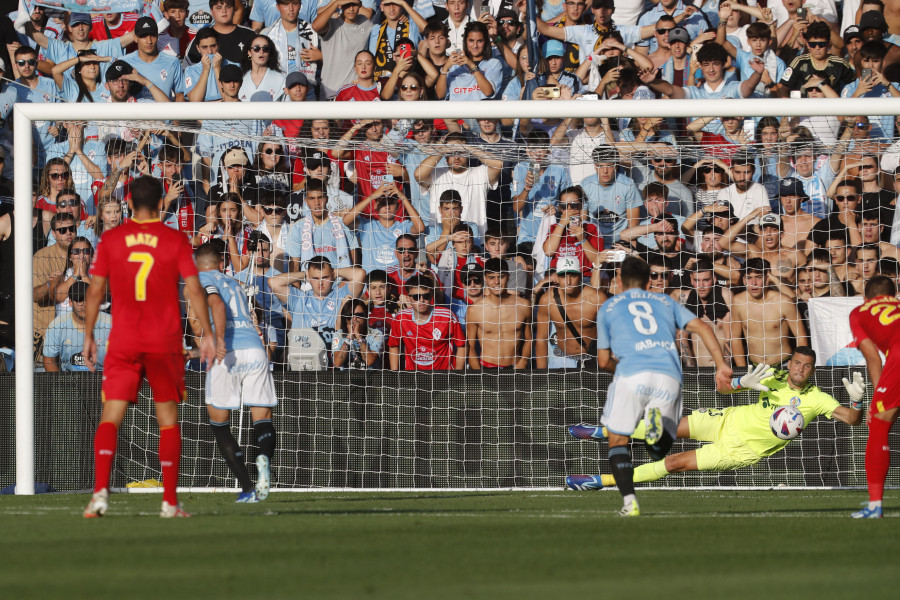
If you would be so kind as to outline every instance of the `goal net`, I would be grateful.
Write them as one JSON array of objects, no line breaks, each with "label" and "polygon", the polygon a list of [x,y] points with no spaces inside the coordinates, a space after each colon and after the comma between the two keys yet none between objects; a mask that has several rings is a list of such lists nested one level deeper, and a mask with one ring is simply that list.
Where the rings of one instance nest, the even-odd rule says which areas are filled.
[{"label": "goal net", "polygon": [[[3,453],[21,493],[45,483],[60,491],[92,486],[92,438],[100,413],[100,376],[85,373],[78,355],[78,291],[103,232],[128,218],[128,181],[145,174],[160,177],[166,188],[163,219],[198,245],[215,243],[227,274],[240,282],[245,295],[231,311],[251,313],[270,360],[279,402],[273,414],[278,438],[272,469],[274,489],[410,489],[563,488],[566,475],[609,473],[605,444],[571,438],[567,425],[599,422],[612,376],[597,368],[594,323],[599,303],[622,290],[616,268],[626,253],[650,262],[652,290],[668,294],[714,328],[721,349],[739,376],[755,361],[785,367],[793,347],[811,345],[818,355],[812,383],[848,406],[841,378],[865,369],[846,322],[866,283],[876,272],[900,278],[894,211],[900,143],[894,143],[896,106],[889,101],[729,101],[729,116],[713,101],[619,101],[477,103],[342,103],[233,105],[16,105],[17,288],[32,284],[33,298],[18,305],[18,329],[16,389],[4,378],[4,415],[16,414],[15,451]],[[650,485],[672,487],[863,487],[865,428],[819,417],[780,453],[737,471],[676,474]],[[186,307],[184,325],[188,397],[181,410],[183,449],[180,485],[196,489],[232,489],[237,484],[217,451],[205,407],[205,375],[196,357],[197,340]],[[146,387],[121,428],[112,486],[152,490],[162,478],[156,453],[158,434]],[[699,340],[682,333],[675,342],[684,372],[684,412],[756,403],[759,393],[716,394],[712,357]],[[231,425],[251,466],[258,451],[248,409],[232,412]],[[59,128],[61,142],[40,149],[25,132],[37,121]],[[632,444],[636,465],[651,460],[640,442]],[[699,441],[678,440],[671,452],[699,448]]]}]

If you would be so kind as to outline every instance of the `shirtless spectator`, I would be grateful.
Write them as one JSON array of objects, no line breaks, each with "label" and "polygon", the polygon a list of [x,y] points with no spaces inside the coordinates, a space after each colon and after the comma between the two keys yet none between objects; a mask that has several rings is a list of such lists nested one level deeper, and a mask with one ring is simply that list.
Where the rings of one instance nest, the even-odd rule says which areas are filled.
[{"label": "shirtless spectator", "polygon": [[746,290],[734,296],[732,303],[732,316],[731,339],[734,364],[739,367],[748,367],[748,359],[754,364],[762,363],[778,367],[788,360],[792,351],[792,339],[795,346],[809,345],[809,338],[800,318],[796,303],[793,299],[768,286],[769,263],[761,258],[751,258],[745,263],[744,276]]},{"label": "shirtless spectator", "polygon": [[808,199],[800,181],[792,178],[788,178],[780,181],[778,189],[781,211],[782,237],[781,242],[783,247],[790,248],[797,247],[802,250],[807,247],[807,239],[811,230],[821,220],[801,208],[801,203]]},{"label": "shirtless spectator", "polygon": [[508,291],[509,270],[505,260],[497,258],[486,261],[484,268],[484,297],[469,308],[466,314],[466,331],[469,367],[473,369],[526,369],[529,365],[532,345],[531,320],[532,307],[529,301]]},{"label": "shirtless spectator", "polygon": [[[715,332],[726,361],[730,359],[731,304],[731,292],[726,288],[719,285],[713,267],[713,263],[706,258],[699,258],[691,264],[690,275],[691,288],[679,291],[679,302],[699,318],[711,326]],[[715,366],[715,360],[708,351],[698,335],[682,331],[679,338],[682,343],[682,355],[689,366],[706,367]]]},{"label": "shirtless spectator", "polygon": [[[803,252],[794,248],[783,247],[782,238],[783,234],[780,216],[770,212],[768,207],[762,207],[753,210],[750,214],[728,229],[723,236],[721,242],[722,246],[731,253],[748,258],[761,258],[766,260],[769,265],[775,265],[773,272],[778,278],[787,283],[793,283],[796,269],[806,263],[806,257]],[[739,240],[738,236],[744,233],[750,223],[758,219],[760,224],[758,238],[754,242]]]},{"label": "shirtless spectator", "polygon": [[596,364],[596,320],[599,309],[609,296],[601,290],[585,285],[581,266],[577,258],[567,257],[557,261],[556,271],[558,284],[548,287],[537,301],[535,351],[535,365],[538,369],[581,368]]},{"label": "shirtless spectator", "polygon": [[724,234],[723,230],[712,225],[708,225],[700,230],[700,245],[696,260],[705,259],[711,261],[717,285],[722,286],[739,285],[741,280],[741,265],[738,260],[723,248],[721,244],[721,239]]}]

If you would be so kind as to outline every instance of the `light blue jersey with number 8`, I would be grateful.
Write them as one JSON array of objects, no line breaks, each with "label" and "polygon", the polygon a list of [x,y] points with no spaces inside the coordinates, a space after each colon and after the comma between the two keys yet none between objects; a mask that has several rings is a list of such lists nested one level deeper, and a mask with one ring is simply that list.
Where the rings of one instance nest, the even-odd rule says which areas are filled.
[{"label": "light blue jersey with number 8", "polygon": [[681,363],[676,343],[677,329],[684,329],[696,316],[667,295],[633,288],[612,297],[603,304],[598,317],[597,340],[597,349],[610,349],[618,361],[616,373],[626,377],[647,371],[669,375],[680,381],[682,376]]}]

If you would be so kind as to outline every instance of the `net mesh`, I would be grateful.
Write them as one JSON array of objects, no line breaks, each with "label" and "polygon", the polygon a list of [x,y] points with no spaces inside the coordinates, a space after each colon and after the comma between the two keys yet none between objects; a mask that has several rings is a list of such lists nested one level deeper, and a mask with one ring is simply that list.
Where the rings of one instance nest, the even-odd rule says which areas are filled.
[{"label": "net mesh", "polygon": [[[98,122],[85,124],[85,156],[106,174],[105,182],[81,158],[71,161],[71,181],[90,220],[82,222],[70,247],[95,246],[105,228],[127,213],[128,180],[144,172],[163,178],[171,193],[165,217],[198,245],[213,239],[226,240],[226,273],[240,281],[269,354],[279,402],[274,415],[279,444],[273,466],[275,488],[470,488],[563,486],[565,474],[608,472],[604,447],[567,438],[566,424],[598,421],[610,380],[591,359],[592,309],[584,300],[567,306],[580,334],[572,337],[558,311],[539,308],[562,260],[574,258],[585,285],[616,294],[617,251],[636,253],[651,262],[651,289],[669,294],[714,327],[722,349],[740,374],[748,362],[780,363],[796,344],[812,344],[820,354],[815,383],[847,405],[840,378],[861,361],[845,322],[865,283],[874,273],[899,274],[892,235],[895,169],[900,147],[883,136],[893,117],[813,118],[789,120],[721,119],[695,135],[683,120],[631,119],[514,123],[493,133],[491,123],[399,120],[383,122]],[[820,418],[783,452],[738,472],[688,474],[661,479],[656,486],[863,486],[864,430]],[[39,472],[59,490],[90,487],[90,438],[99,413],[99,381],[86,375],[50,374],[40,378],[36,397],[50,401],[38,424],[50,431],[38,437]],[[90,258],[43,249],[34,256],[35,285],[50,283],[36,306],[36,363],[79,369],[77,337],[64,330],[47,349],[49,322],[71,311],[66,289],[85,274]],[[188,362],[189,399],[182,412],[182,485],[227,488],[236,484],[217,453],[203,405],[203,377],[196,360]],[[416,309],[404,282],[423,272],[437,290],[432,303],[461,325],[454,342],[439,351],[410,344],[411,330],[390,330],[400,311]],[[146,390],[121,431],[114,485],[158,479],[157,432]],[[709,355],[698,342],[682,335],[678,346],[684,368],[684,407],[686,411],[757,401],[748,395],[716,396]],[[492,295],[483,267],[490,258],[503,258],[511,272],[508,298],[520,297],[526,309],[467,328],[465,318],[482,297]],[[278,272],[302,271],[319,254],[345,269],[322,289],[307,282],[277,290],[269,282]],[[402,218],[378,221],[378,203],[351,210],[370,195],[401,196]],[[741,269],[752,258],[765,258],[771,268],[761,300]],[[517,374],[470,369],[465,373],[409,371],[457,363],[523,366]],[[368,317],[362,334],[342,309],[340,288],[361,297]],[[257,448],[247,412],[231,416],[233,429],[253,461]],[[51,181],[52,160],[37,174],[39,197],[53,204],[62,190]],[[387,302],[372,292],[370,271],[386,272]],[[323,189],[328,214],[345,224],[327,219],[309,198],[309,189]],[[709,282],[695,277],[698,259],[715,263]],[[197,343],[186,320],[185,345],[190,353]],[[637,464],[649,460],[641,444],[634,445]],[[56,124],[71,137],[78,134],[73,122]],[[698,447],[698,442],[678,441],[673,451]],[[457,193],[462,207],[440,201]],[[47,159],[64,154],[61,146],[47,150]],[[322,299],[315,311],[301,299]],[[335,367],[338,347],[349,350]],[[389,347],[398,347],[394,370]],[[559,194],[576,184],[580,193]]]}]

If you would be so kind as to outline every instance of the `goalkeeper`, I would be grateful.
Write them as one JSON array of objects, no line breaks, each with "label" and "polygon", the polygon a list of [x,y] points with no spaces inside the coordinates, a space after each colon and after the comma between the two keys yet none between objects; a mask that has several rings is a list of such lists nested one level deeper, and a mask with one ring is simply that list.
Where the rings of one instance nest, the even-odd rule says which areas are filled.
[{"label": "goalkeeper", "polygon": [[[787,370],[769,374],[770,366],[758,365],[742,377],[732,379],[731,389],[718,389],[723,394],[747,388],[760,390],[759,400],[756,404],[717,409],[700,409],[680,419],[676,436],[710,443],[696,449],[670,455],[661,460],[639,466],[634,471],[634,483],[656,481],[672,473],[690,471],[726,471],[752,465],[782,449],[789,442],[775,437],[770,428],[770,418],[775,409],[781,406],[795,406],[802,414],[806,425],[820,415],[854,425],[861,422],[861,405],[866,387],[859,372],[853,374],[852,382],[844,377],[843,382],[851,400],[849,408],[840,405],[837,400],[808,382],[814,371],[815,353],[809,346],[796,347],[789,360]],[[577,490],[591,490],[616,485],[612,475],[573,475],[566,478],[567,487]],[[604,427],[583,424],[569,426],[569,433],[579,439],[603,439],[607,435]],[[636,439],[643,439],[645,425],[641,422],[632,437]]]}]

